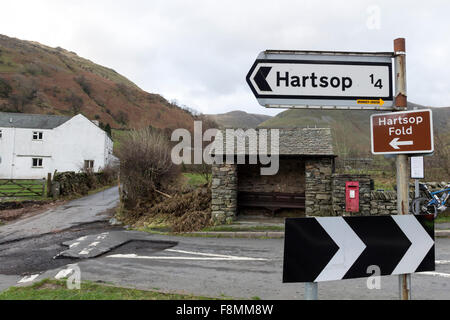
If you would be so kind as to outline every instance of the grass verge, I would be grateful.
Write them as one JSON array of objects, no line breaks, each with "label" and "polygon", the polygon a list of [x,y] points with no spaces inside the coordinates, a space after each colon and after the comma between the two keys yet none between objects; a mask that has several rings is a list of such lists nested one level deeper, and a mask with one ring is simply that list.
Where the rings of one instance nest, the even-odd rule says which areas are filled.
[{"label": "grass verge", "polygon": [[439,216],[437,217],[439,218],[435,219],[435,223],[450,223],[450,215],[448,216]]},{"label": "grass verge", "polygon": [[203,175],[196,173],[183,173],[183,175],[186,179],[187,177],[187,183],[192,186],[198,186],[203,185],[208,182]]},{"label": "grass verge", "polygon": [[0,300],[216,300],[212,298],[200,296],[166,293],[159,292],[125,288],[107,285],[93,283],[88,281],[82,282],[80,290],[71,290],[67,289],[65,281],[45,279],[30,286],[24,287],[12,287],[0,294]]}]

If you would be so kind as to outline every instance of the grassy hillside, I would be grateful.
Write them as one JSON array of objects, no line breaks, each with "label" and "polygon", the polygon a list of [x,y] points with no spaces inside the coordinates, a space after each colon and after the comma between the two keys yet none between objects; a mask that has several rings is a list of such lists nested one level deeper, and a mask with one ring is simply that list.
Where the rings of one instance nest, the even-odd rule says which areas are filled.
[{"label": "grassy hillside", "polygon": [[218,123],[221,127],[226,128],[244,128],[242,129],[251,128],[256,128],[260,124],[265,121],[269,120],[271,117],[266,115],[256,114],[250,114],[246,112],[242,111],[232,111],[227,113],[221,114],[212,115],[208,115],[211,119]]},{"label": "grassy hillside", "polygon": [[[291,109],[283,112],[259,125],[259,127],[283,128],[302,127],[329,127],[333,129],[335,149],[339,156],[350,157],[360,155],[370,155],[370,116],[374,111],[323,110],[295,109]],[[450,139],[450,107],[444,108],[431,108],[433,112],[434,128],[437,133],[445,136],[448,142]],[[425,107],[411,103],[409,109],[416,107],[423,108]]]},{"label": "grassy hillside", "polygon": [[126,78],[110,68],[101,66],[61,48],[51,48],[35,42],[25,41],[0,35],[0,111],[70,115],[82,113],[91,119],[99,120],[105,124],[109,123],[113,128],[128,127],[141,127],[150,125],[159,128],[177,128],[181,127],[190,128],[193,120],[191,114],[170,103],[158,94],[147,93]]}]

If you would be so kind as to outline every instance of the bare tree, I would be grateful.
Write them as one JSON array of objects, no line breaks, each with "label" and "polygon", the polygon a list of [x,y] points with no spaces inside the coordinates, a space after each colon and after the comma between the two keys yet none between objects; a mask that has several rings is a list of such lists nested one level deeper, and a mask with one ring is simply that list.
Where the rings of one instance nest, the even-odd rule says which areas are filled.
[{"label": "bare tree", "polygon": [[[207,164],[202,159],[202,163],[193,165],[190,167],[193,172],[198,174],[202,176],[205,181],[209,184],[211,183],[211,165]],[[203,114],[200,114],[195,117],[196,122],[197,121],[201,121],[202,123],[202,135],[206,130],[210,129],[213,129],[218,128],[218,124],[213,120],[209,117]],[[212,142],[204,141],[202,143],[203,151],[207,145]]]}]

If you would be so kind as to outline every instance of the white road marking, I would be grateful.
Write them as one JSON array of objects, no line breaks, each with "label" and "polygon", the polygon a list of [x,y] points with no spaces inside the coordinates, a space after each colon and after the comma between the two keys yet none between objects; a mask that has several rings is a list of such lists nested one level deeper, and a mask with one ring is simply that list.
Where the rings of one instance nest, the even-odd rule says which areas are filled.
[{"label": "white road marking", "polygon": [[[197,255],[203,256],[216,257],[231,259],[236,259],[245,258],[247,257],[241,257],[228,255],[224,255],[208,253],[193,252],[189,251],[180,250],[170,249],[166,249],[165,251],[188,254]],[[250,259],[254,259],[254,258],[248,258]],[[260,258],[256,258],[255,259],[259,259]],[[266,260],[268,259],[264,259],[262,260]]]},{"label": "white road marking", "polygon": [[77,241],[82,241],[86,239],[87,237],[88,236],[84,236],[79,238],[78,237]]},{"label": "white road marking", "polygon": [[79,252],[79,255],[86,255],[90,253],[94,248],[96,246],[101,242],[94,242],[92,243],[88,246],[89,247],[83,249],[83,250]]},{"label": "white road marking", "polygon": [[34,274],[36,275],[27,276],[23,278],[19,281],[17,282],[19,283],[23,283],[30,282],[36,279],[39,275],[40,274]]},{"label": "white road marking", "polygon": [[109,233],[110,232],[107,232],[103,233],[96,237],[98,238],[95,239],[99,240],[102,240],[106,238]]},{"label": "white road marking", "polygon": [[210,257],[181,257],[159,256],[139,256],[135,254],[118,254],[114,255],[106,256],[109,258],[119,258],[138,259],[161,260],[192,260],[215,261],[267,261],[267,259],[259,258],[240,257],[232,258]]},{"label": "white road marking", "polygon": [[69,244],[69,248],[72,248],[77,246],[81,243],[80,242],[76,242],[74,243],[70,245]]},{"label": "white road marking", "polygon": [[435,263],[438,264],[450,264],[450,260],[436,260]]},{"label": "white road marking", "polygon": [[191,260],[214,261],[268,261],[268,259],[261,258],[243,257],[236,256],[215,254],[208,253],[194,252],[181,250],[168,249],[164,250],[166,251],[177,253],[196,255],[202,257],[177,256],[139,256],[135,254],[119,254],[106,256],[109,258],[119,258],[138,259],[161,260]]},{"label": "white road marking", "polygon": [[422,275],[438,276],[448,278],[450,278],[450,274],[438,272],[421,272],[417,274]]},{"label": "white road marking", "polygon": [[55,279],[61,279],[66,277],[71,274],[74,270],[69,268],[70,269],[65,269],[58,272],[58,273],[55,277]]}]

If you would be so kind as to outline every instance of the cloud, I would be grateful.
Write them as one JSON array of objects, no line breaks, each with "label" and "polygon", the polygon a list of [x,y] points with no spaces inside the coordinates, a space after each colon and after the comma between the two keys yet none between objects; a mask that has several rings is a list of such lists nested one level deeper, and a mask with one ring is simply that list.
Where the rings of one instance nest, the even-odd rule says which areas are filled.
[{"label": "cloud", "polygon": [[[120,1],[23,1],[17,0],[2,4],[2,11],[9,13],[0,20],[1,33],[23,39],[34,40],[50,46],[61,46],[95,62],[112,68],[129,78],[146,91],[159,93],[169,99],[176,99],[181,103],[208,113],[224,112],[238,109],[254,112],[273,114],[279,111],[265,109],[258,105],[245,81],[245,76],[259,52],[265,49],[331,50],[342,51],[392,51],[392,40],[399,36],[407,38],[408,95],[410,101],[427,105],[442,106],[450,105],[450,90],[447,78],[450,62],[447,58],[450,46],[446,40],[450,30],[450,23],[446,16],[450,6],[449,1],[429,1],[425,4],[411,1],[275,1],[271,0],[239,1],[188,1],[184,0],[160,1],[140,1],[136,0]],[[371,5],[379,8],[380,18],[379,29],[368,29],[367,22]]]}]

